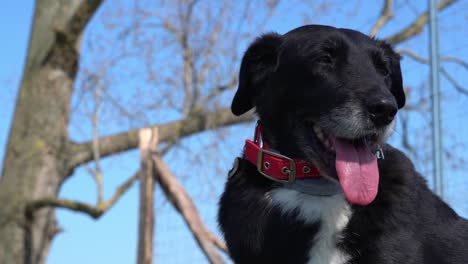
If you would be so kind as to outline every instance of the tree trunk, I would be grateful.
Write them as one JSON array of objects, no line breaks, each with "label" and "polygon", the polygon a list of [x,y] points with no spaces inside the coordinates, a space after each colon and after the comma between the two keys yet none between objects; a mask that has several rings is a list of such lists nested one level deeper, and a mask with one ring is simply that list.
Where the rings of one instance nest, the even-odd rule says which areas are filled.
[{"label": "tree trunk", "polygon": [[27,202],[37,198],[55,196],[58,190],[65,167],[60,158],[64,145],[69,101],[71,90],[71,81],[64,73],[49,67],[45,67],[32,73],[25,74],[18,97],[15,115],[6,152],[0,185],[0,238],[0,258],[3,263],[42,263],[56,229],[54,214],[52,209],[43,209],[34,216],[25,217],[25,206]]},{"label": "tree trunk", "polygon": [[40,0],[36,2],[35,11],[24,73],[17,99],[14,117],[9,136],[0,183],[0,263],[44,263],[52,239],[58,231],[53,210],[49,208],[41,209],[34,215],[26,215],[26,203],[36,198],[56,196],[64,177],[72,172],[67,165],[67,128],[73,81],[76,75],[77,63],[76,41],[81,30],[74,25],[75,32],[63,34],[63,25],[68,26],[70,15],[76,15],[77,8],[82,8],[81,1]]}]

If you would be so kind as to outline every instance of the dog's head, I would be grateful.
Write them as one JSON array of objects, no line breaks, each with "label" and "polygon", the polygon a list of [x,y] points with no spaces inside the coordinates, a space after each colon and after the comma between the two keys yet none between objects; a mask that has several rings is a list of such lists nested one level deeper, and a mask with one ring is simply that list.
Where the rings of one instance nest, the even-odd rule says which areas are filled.
[{"label": "dog's head", "polygon": [[[240,71],[239,86],[232,103],[231,109],[234,114],[240,115],[255,107],[263,128],[263,137],[272,147],[283,154],[313,162],[324,176],[339,180],[346,194],[346,188],[357,188],[351,196],[365,196],[365,189],[374,188],[377,180],[373,174],[377,163],[373,154],[378,145],[386,140],[392,131],[397,110],[405,105],[405,98],[398,54],[393,51],[390,45],[353,30],[314,25],[300,27],[283,35],[273,33],[263,35],[250,45],[243,58]],[[358,170],[369,171],[369,178],[360,183],[356,183],[359,177],[368,177],[363,175],[350,177],[345,175]],[[363,186],[347,187],[359,184]]]}]

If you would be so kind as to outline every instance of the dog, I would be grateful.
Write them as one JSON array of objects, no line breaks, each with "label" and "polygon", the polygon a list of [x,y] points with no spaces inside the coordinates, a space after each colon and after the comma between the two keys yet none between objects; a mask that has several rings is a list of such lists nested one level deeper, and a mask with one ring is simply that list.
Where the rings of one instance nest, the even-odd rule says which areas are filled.
[{"label": "dog", "polygon": [[404,263],[409,264],[468,264],[468,221],[463,219],[429,189],[425,181],[403,153],[385,143],[393,130],[397,111],[405,105],[405,101],[399,55],[385,42],[353,30],[317,25],[307,25],[293,30],[283,35],[271,33],[258,37],[247,49],[241,63],[238,88],[231,105],[232,112],[238,116],[254,108],[259,120],[255,132],[254,141],[246,140],[243,155],[235,160],[219,203],[218,221],[234,263],[386,264]]}]

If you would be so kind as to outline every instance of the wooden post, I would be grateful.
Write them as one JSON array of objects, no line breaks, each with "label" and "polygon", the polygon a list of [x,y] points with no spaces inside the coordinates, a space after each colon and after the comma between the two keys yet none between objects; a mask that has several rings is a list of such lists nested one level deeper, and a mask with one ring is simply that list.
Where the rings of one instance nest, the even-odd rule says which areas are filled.
[{"label": "wooden post", "polygon": [[139,131],[139,144],[141,160],[140,181],[139,217],[138,234],[138,241],[137,264],[153,264],[153,247],[154,213],[154,166],[152,158],[152,154],[156,152],[159,139],[158,138],[158,132],[157,128],[144,128]]}]

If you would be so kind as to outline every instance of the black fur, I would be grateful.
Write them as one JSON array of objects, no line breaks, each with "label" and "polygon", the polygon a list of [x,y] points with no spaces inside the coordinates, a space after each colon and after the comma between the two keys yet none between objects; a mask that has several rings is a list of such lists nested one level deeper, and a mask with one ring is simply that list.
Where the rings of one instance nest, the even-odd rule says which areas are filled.
[{"label": "black fur", "polygon": [[[371,138],[377,143],[383,144],[385,130],[398,108],[402,108],[405,103],[399,57],[388,44],[355,31],[324,26],[303,26],[284,35],[268,34],[257,39],[246,52],[242,61],[238,90],[231,105],[233,113],[239,115],[255,107],[263,127],[263,137],[273,148],[283,154],[313,162],[324,176],[333,179],[337,179],[333,155],[327,152],[316,137],[311,127],[317,124],[327,133],[352,140]],[[468,221],[461,218],[448,206],[429,190],[424,180],[416,171],[404,154],[388,145],[384,145],[385,159],[378,162],[380,175],[379,190],[376,199],[368,206],[351,205],[352,215],[337,244],[339,248],[350,256],[349,264],[381,263],[468,264]],[[319,221],[307,224],[297,218],[298,211],[286,214],[271,202],[265,194],[279,186],[260,175],[254,166],[244,159],[240,159],[239,169],[229,178],[220,202],[219,219],[231,256],[236,263],[307,263],[308,259],[308,250],[313,246],[314,238],[322,223]],[[347,110],[360,114],[354,117],[354,122],[347,124]],[[385,117],[383,121],[374,117],[376,111]],[[378,106],[375,111],[375,102],[382,102]]]}]

